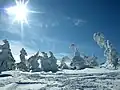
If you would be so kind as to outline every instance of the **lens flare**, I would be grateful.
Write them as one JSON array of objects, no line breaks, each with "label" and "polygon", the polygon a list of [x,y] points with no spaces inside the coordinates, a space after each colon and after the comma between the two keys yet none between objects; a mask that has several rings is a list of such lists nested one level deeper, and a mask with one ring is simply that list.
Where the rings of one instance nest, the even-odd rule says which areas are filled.
[{"label": "lens flare", "polygon": [[17,21],[18,22],[22,24],[24,23],[28,24],[27,16],[30,11],[27,7],[29,0],[25,2],[24,0],[15,0],[16,4],[15,6],[11,6],[11,7],[5,9],[9,16],[13,16],[16,18],[13,19],[13,23]]},{"label": "lens flare", "polygon": [[18,22],[19,25],[20,23],[20,26],[21,30],[20,28],[21,34],[21,38],[25,37],[24,36],[23,33],[24,35],[23,31],[24,33],[24,27],[23,29],[24,24],[28,24],[26,25],[30,26],[28,21],[28,17],[29,13],[42,13],[44,12],[39,12],[30,10],[28,7],[29,0],[15,0],[15,5],[7,8],[4,8],[5,11],[11,19],[12,20],[12,24],[15,24],[13,23]]}]

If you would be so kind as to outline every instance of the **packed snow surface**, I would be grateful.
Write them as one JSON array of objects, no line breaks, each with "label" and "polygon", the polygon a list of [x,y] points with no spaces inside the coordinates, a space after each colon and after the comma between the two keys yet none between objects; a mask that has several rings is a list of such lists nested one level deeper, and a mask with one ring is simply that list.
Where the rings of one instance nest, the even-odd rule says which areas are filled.
[{"label": "packed snow surface", "polygon": [[8,71],[1,73],[4,74],[10,74],[13,76],[4,77],[0,77],[0,90],[120,90],[120,70],[109,70],[101,68],[90,69],[86,68],[88,69],[80,70],[66,70],[58,71],[57,73],[53,73],[49,72],[48,73],[44,72],[40,72],[32,73],[28,72],[14,71]]}]

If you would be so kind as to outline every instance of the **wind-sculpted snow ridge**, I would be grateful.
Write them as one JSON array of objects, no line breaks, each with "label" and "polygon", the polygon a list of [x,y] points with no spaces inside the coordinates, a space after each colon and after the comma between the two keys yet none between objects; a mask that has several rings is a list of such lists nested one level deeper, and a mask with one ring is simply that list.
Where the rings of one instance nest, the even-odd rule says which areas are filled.
[{"label": "wind-sculpted snow ridge", "polygon": [[44,72],[30,73],[18,71],[9,71],[3,73],[6,74],[12,74],[13,77],[0,78],[0,90],[120,90],[120,70],[112,70],[114,71],[103,69],[86,69],[82,70],[67,70],[59,71],[56,73],[52,73],[50,72],[46,73]]},{"label": "wind-sculpted snow ridge", "polygon": [[11,74],[0,74],[0,77],[4,77],[13,76]]}]

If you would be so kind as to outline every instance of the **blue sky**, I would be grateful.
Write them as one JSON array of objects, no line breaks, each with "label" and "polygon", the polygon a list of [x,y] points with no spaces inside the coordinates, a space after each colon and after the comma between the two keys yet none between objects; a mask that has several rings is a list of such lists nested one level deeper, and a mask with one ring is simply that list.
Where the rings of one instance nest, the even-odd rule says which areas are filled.
[{"label": "blue sky", "polygon": [[[32,10],[43,12],[44,13],[38,14],[29,14],[28,18],[29,22],[29,28],[26,24],[24,27],[24,36],[21,40],[20,30],[19,25],[15,24],[11,26],[11,21],[8,20],[8,16],[1,11],[2,15],[0,16],[2,17],[0,22],[1,24],[0,35],[0,39],[8,38],[11,41],[18,42],[22,43],[25,47],[28,47],[36,51],[38,50],[43,51],[47,51],[51,50],[55,53],[68,53],[71,55],[72,51],[68,48],[71,43],[74,43],[78,45],[80,49],[80,51],[85,53],[88,55],[92,55],[94,52],[98,57],[103,58],[103,50],[99,48],[99,47],[95,42],[93,39],[93,33],[98,32],[103,32],[106,37],[106,39],[109,39],[118,50],[119,52],[120,50],[120,46],[119,48],[120,42],[119,43],[120,25],[120,1],[118,0],[30,0],[29,4],[29,8]],[[0,7],[5,7],[9,5],[14,0],[11,0],[11,2],[0,2],[2,6]]]}]

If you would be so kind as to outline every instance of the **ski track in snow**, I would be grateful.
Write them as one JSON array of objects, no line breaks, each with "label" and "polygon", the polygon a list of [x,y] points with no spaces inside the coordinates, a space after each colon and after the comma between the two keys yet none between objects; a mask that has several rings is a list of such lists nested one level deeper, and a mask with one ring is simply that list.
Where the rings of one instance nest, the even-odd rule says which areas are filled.
[{"label": "ski track in snow", "polygon": [[8,71],[3,73],[12,74],[13,77],[0,77],[0,90],[120,90],[120,70],[111,71],[107,70],[88,69],[86,69],[84,70],[78,70],[72,71],[74,70],[68,70],[60,71],[56,73],[52,73],[48,72],[49,73],[42,72],[36,73],[32,73],[17,71]]}]

